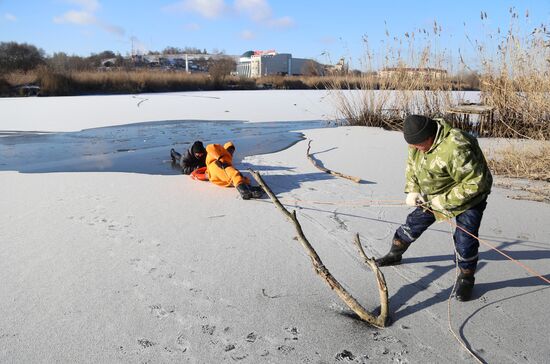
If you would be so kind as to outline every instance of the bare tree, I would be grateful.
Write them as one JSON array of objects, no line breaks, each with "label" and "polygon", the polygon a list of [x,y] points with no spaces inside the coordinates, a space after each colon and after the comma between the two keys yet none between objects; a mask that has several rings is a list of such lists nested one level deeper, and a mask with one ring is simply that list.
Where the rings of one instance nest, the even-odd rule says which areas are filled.
[{"label": "bare tree", "polygon": [[[190,47],[186,46],[183,51],[183,53],[190,54],[199,54],[203,52],[198,48],[194,47]],[[205,52],[204,52],[205,54],[207,53]]]},{"label": "bare tree", "polygon": [[454,77],[454,81],[459,84],[461,88],[465,89],[474,90],[480,90],[480,76],[477,72],[473,71],[465,71],[460,73]]},{"label": "bare tree", "polygon": [[181,48],[169,46],[162,51],[162,54],[180,54],[185,52],[181,49]]},{"label": "bare tree", "polygon": [[211,58],[208,63],[208,71],[213,80],[215,86],[219,87],[223,84],[227,76],[231,74],[236,68],[236,64],[235,60],[229,57],[223,57],[215,59]]},{"label": "bare tree", "polygon": [[25,43],[20,44],[15,42],[0,42],[0,73],[4,73],[17,70],[25,72],[34,69],[45,62],[44,57],[44,51],[32,45]]},{"label": "bare tree", "polygon": [[46,60],[47,65],[53,70],[57,72],[76,71],[82,71],[89,70],[91,67],[89,63],[86,58],[75,55],[68,55],[63,52],[54,53],[54,54]]}]

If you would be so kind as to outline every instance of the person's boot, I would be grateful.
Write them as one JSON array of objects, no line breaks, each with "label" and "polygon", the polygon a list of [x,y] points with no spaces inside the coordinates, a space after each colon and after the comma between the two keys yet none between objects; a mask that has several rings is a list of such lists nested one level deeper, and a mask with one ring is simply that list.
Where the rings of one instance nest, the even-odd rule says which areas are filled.
[{"label": "person's boot", "polygon": [[399,264],[401,262],[403,253],[407,250],[410,244],[405,243],[398,239],[399,238],[394,237],[392,243],[390,251],[384,256],[378,259],[376,259],[376,263],[380,266],[384,266],[395,265]]},{"label": "person's boot", "polygon": [[172,148],[170,151],[171,159],[173,164],[175,164],[179,163],[179,162],[181,155]]},{"label": "person's boot", "polygon": [[264,191],[262,187],[260,186],[250,186],[252,185],[248,186],[252,194],[252,198],[257,199],[263,197],[264,193]]},{"label": "person's boot", "polygon": [[455,296],[458,301],[468,301],[471,299],[473,287],[475,282],[474,271],[465,269],[460,269],[460,273],[457,279],[456,286],[456,292]]},{"label": "person's boot", "polygon": [[248,200],[252,197],[252,193],[248,187],[249,186],[245,183],[242,183],[235,187],[240,194],[243,200]]}]

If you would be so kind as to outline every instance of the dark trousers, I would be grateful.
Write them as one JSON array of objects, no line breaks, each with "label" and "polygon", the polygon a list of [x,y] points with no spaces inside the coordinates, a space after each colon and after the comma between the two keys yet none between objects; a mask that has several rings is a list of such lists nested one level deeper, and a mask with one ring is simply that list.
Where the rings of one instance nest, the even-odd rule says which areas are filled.
[{"label": "dark trousers", "polygon": [[[405,224],[401,225],[396,231],[395,236],[399,240],[409,244],[417,240],[426,229],[436,221],[432,212],[423,210],[419,207],[408,215]],[[457,228],[454,233],[454,243],[460,268],[475,271],[477,265],[479,241],[462,230]],[[456,224],[477,237],[483,214],[487,204],[485,200],[475,206],[456,216]]]},{"label": "dark trousers", "polygon": [[177,152],[173,149],[171,149],[171,154],[172,162],[179,165],[179,166],[183,168],[182,162],[183,158],[182,159],[182,154],[181,154]]}]

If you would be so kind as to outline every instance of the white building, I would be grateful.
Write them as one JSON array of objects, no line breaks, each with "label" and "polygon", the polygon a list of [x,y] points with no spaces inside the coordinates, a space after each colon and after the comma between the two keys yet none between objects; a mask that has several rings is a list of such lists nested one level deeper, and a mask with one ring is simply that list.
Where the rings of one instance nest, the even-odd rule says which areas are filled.
[{"label": "white building", "polygon": [[341,57],[337,64],[333,65],[327,65],[325,70],[329,73],[334,73],[345,74],[349,72],[349,67],[345,60],[345,58]]},{"label": "white building", "polygon": [[244,53],[239,59],[237,66],[237,72],[239,76],[250,77],[258,77],[270,75],[301,75],[304,73],[304,69],[307,63],[312,61],[308,59],[294,58],[288,53],[278,53],[272,49],[268,51],[249,51]]},{"label": "white building", "polygon": [[238,56],[219,54],[204,54],[201,53],[197,54],[159,54],[137,55],[131,56],[131,60],[135,63],[137,63],[151,67],[161,67],[159,66],[184,69],[188,72],[206,72],[207,70],[205,63],[210,59],[215,60],[225,58],[230,58],[237,62],[239,58]]}]

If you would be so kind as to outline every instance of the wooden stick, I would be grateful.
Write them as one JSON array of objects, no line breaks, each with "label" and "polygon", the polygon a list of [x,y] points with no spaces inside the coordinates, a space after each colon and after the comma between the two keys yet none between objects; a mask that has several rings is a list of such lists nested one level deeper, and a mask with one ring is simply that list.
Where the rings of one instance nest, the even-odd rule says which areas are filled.
[{"label": "wooden stick", "polygon": [[[388,315],[388,295],[385,280],[374,260],[367,258],[361,246],[360,253],[365,261],[375,273],[377,278],[381,304],[381,309],[380,314],[376,316],[368,312],[332,275],[324,265],[320,258],[306,237],[298,220],[295,211],[291,213],[282,205],[276,196],[264,181],[259,173],[249,168],[250,173],[271,199],[277,208],[294,224],[298,237],[299,242],[302,244],[311,260],[316,273],[322,277],[344,302],[353,311],[363,320],[377,327],[381,328],[385,327]],[[359,239],[357,234],[356,239]]]},{"label": "wooden stick", "polygon": [[326,173],[337,176],[343,178],[351,180],[357,183],[358,183],[362,180],[358,177],[350,176],[339,172],[328,169],[319,165],[318,164],[315,160],[310,153],[310,149],[312,140],[309,140],[308,144],[307,155],[308,158],[316,168]]},{"label": "wooden stick", "polygon": [[381,271],[373,258],[369,258],[365,253],[363,248],[361,244],[359,234],[357,233],[355,238],[355,242],[358,247],[360,254],[364,261],[375,274],[377,279],[378,286],[381,306],[380,316],[384,317],[388,317],[389,309],[389,303],[387,286],[385,281],[385,277]]}]

